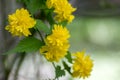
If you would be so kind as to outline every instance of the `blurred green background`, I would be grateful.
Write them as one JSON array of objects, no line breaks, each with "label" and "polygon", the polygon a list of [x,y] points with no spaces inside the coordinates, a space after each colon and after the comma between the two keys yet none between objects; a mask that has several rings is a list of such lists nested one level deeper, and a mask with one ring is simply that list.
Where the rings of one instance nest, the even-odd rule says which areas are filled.
[{"label": "blurred green background", "polygon": [[[120,27],[119,28],[120,24],[120,19],[118,18],[92,18],[84,17],[86,18],[82,17],[76,17],[76,19],[72,22],[74,23],[69,24],[68,27],[70,31],[71,35],[71,39],[69,40],[71,40],[72,50],[74,50],[81,49],[85,47],[91,50],[91,49],[94,50],[107,51],[105,50],[115,51],[119,51],[120,49],[120,41],[119,43],[120,39],[120,35],[119,37],[120,31],[119,33]],[[79,45],[77,44],[82,44],[80,45]],[[80,46],[82,45],[83,45],[84,46]]]},{"label": "blurred green background", "polygon": [[[71,46],[70,50],[73,52],[77,51],[81,51],[81,50],[85,49],[87,54],[91,56],[91,57],[94,61],[94,65],[93,70],[91,76],[87,79],[84,80],[118,80],[120,79],[120,74],[119,76],[120,70],[120,63],[119,65],[120,59],[120,30],[120,18],[118,17],[82,17],[76,16],[76,19],[72,22],[74,23],[69,24],[68,27],[70,31],[71,36],[70,40]],[[84,79],[74,79],[77,80],[82,80]]]}]

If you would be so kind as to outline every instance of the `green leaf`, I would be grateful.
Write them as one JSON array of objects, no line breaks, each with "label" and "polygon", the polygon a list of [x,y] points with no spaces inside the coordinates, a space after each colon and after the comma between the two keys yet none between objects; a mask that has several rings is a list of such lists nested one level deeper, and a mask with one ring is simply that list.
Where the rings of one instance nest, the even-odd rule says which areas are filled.
[{"label": "green leaf", "polygon": [[38,10],[43,9],[46,7],[45,4],[45,0],[28,0],[30,1],[26,1],[26,3],[25,3],[27,8],[30,12],[31,14],[35,14]]},{"label": "green leaf", "polygon": [[72,63],[72,59],[71,54],[68,50],[66,57],[65,55],[66,59],[67,57],[68,62]]},{"label": "green leaf", "polygon": [[68,21],[63,21],[60,23],[58,24],[62,24],[62,26],[66,27],[66,26],[68,23]]},{"label": "green leaf", "polygon": [[37,24],[36,22],[35,28],[36,28],[40,31],[42,31],[46,33],[47,34],[51,33],[50,32],[50,30],[47,25],[40,20],[36,20]]},{"label": "green leaf", "polygon": [[45,11],[46,13],[47,19],[50,25],[52,25],[56,23],[53,17],[53,13],[52,15],[53,11],[54,10],[47,10]]},{"label": "green leaf", "polygon": [[40,49],[40,47],[44,45],[44,43],[40,41],[40,40],[33,37],[29,37],[25,38],[19,42],[17,46],[13,49],[9,51],[6,53],[5,54],[15,53],[18,52],[34,52]]},{"label": "green leaf", "polygon": [[67,70],[71,75],[71,71],[70,73],[71,68],[63,61],[63,63],[65,70]]},{"label": "green leaf", "polygon": [[65,76],[65,71],[60,68],[62,67],[58,66],[55,68],[56,78],[58,78],[64,76]]}]

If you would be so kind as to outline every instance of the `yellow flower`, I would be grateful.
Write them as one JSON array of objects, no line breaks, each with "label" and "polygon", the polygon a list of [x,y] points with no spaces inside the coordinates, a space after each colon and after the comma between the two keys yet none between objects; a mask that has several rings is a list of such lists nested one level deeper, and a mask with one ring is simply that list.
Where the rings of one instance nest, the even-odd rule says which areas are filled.
[{"label": "yellow flower", "polygon": [[74,18],[75,17],[71,14],[77,9],[75,8],[73,8],[69,2],[67,1],[69,0],[47,0],[46,4],[48,7],[49,8],[54,8],[54,12],[56,15],[55,16],[55,20],[57,20],[59,22],[66,21],[71,22]]},{"label": "yellow flower", "polygon": [[73,71],[72,76],[75,77],[79,77],[82,78],[80,77],[85,78],[89,76],[90,76],[91,70],[92,72],[93,62],[90,58],[91,57],[87,55],[86,57],[84,54],[86,52],[83,51],[81,52],[77,52],[74,54],[73,54],[75,57],[73,61],[74,61],[73,66]]},{"label": "yellow flower", "polygon": [[49,9],[53,7],[55,4],[57,0],[47,0],[46,3],[46,4]]},{"label": "yellow flower", "polygon": [[59,47],[55,45],[47,45],[43,46],[40,50],[40,53],[45,55],[45,57],[47,60],[52,62],[55,61],[57,62],[67,54],[67,51],[69,47],[69,43],[64,43],[64,45],[60,47],[59,45]]},{"label": "yellow flower", "polygon": [[47,37],[46,42],[48,44],[59,46],[65,45],[64,44],[64,42],[68,42],[67,38],[68,39],[70,37],[69,32],[66,27],[64,27],[61,25],[54,25],[54,29],[52,30],[52,34]]},{"label": "yellow flower", "polygon": [[70,37],[69,32],[66,27],[64,27],[60,25],[54,25],[54,29],[52,30],[52,34],[46,37],[45,42],[46,45],[44,46],[40,49],[40,53],[44,54],[47,60],[53,62],[51,61],[56,61],[57,62],[67,54],[68,49],[70,45],[69,46],[68,38]]},{"label": "yellow flower", "polygon": [[70,5],[72,4],[69,4],[68,0],[57,0],[55,7],[54,13],[55,11],[56,14],[55,19],[59,22],[66,21],[70,22],[74,19],[74,15],[73,17],[72,12],[73,12],[77,9],[75,8],[74,8]]},{"label": "yellow flower", "polygon": [[33,26],[37,23],[36,22],[33,18],[29,17],[31,16],[27,10],[23,8],[19,9],[17,9],[15,13],[10,15],[9,14],[8,22],[9,20],[9,25],[7,25],[5,29],[9,31],[9,33],[10,31],[12,35],[15,36],[24,36],[22,35],[26,36],[31,35],[31,32],[28,30],[33,27],[35,27]]}]

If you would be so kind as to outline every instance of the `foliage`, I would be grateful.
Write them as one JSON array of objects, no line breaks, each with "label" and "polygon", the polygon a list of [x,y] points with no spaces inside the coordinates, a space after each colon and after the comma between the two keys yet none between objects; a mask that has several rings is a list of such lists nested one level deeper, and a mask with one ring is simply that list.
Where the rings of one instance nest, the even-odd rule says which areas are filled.
[{"label": "foliage", "polygon": [[27,37],[22,40],[20,40],[20,41],[16,46],[14,49],[12,49],[6,53],[4,54],[9,54],[19,52],[33,52],[37,51],[40,47],[44,45],[44,43],[38,39],[33,37]]},{"label": "foliage", "polygon": [[39,29],[37,30],[42,31],[46,33],[47,34],[51,33],[50,32],[50,30],[46,24],[45,24],[40,20],[36,20],[36,22],[35,29]]},{"label": "foliage", "polygon": [[54,78],[58,78],[61,77],[65,75],[65,71],[60,68],[62,67],[58,66],[55,68],[56,77]]},{"label": "foliage", "polygon": [[[56,73],[55,79],[56,79],[62,76],[65,76],[65,71],[66,71],[72,76],[73,72],[72,69],[75,70],[77,69],[80,64],[80,67],[82,63],[79,63],[75,66],[69,66],[74,64],[74,58],[69,50],[70,45],[69,42],[68,38],[70,37],[69,31],[66,26],[67,26],[67,24],[71,23],[74,18],[74,15],[72,14],[76,9],[77,8],[73,8],[71,4],[67,1],[69,0],[16,0],[24,4],[26,9],[21,10],[17,9],[15,15],[10,15],[9,26],[5,26],[8,28],[7,30],[14,36],[20,35],[21,36],[19,37],[24,36],[22,40],[18,43],[16,47],[9,51],[4,54],[8,54],[15,53],[19,52],[20,54],[24,52],[26,53],[31,52],[40,51],[41,54],[45,57],[47,61],[52,62],[55,69],[55,75]],[[33,22],[36,24],[32,24],[30,23],[34,21],[29,22],[26,20],[28,20],[26,16],[24,16],[24,12],[26,12],[29,18],[36,21]],[[61,65],[59,65],[55,66],[54,62],[60,63],[59,62],[65,58],[68,60],[66,61],[62,61],[62,64],[64,68],[62,69]],[[23,14],[22,16],[26,19],[21,18],[21,14],[17,15],[18,11]],[[83,61],[77,61],[79,62],[83,62],[88,61],[83,59]],[[29,31],[29,35],[26,36],[21,34],[28,34]],[[35,33],[39,34],[39,36],[36,36]],[[88,77],[88,75],[84,75],[84,77]],[[77,74],[77,75],[81,76],[81,74]],[[13,34],[13,30],[14,28],[14,32]],[[83,64],[83,66],[81,68],[85,66]],[[22,23],[23,21],[24,23],[24,24]],[[27,26],[30,25],[30,27]],[[15,17],[18,16],[17,18]],[[13,35],[16,34],[18,35]],[[81,57],[81,56],[77,56],[80,57]],[[82,56],[83,57],[84,59],[84,56]],[[73,73],[76,74],[75,72]],[[22,29],[21,27],[22,25]],[[27,22],[29,23],[26,23]],[[26,28],[27,27],[29,28]],[[26,29],[28,30],[25,30]],[[9,31],[10,30],[12,31]],[[17,31],[19,32],[16,32]],[[90,58],[89,59],[90,61]],[[68,65],[69,64],[71,65]],[[90,71],[89,72],[90,74]]]}]

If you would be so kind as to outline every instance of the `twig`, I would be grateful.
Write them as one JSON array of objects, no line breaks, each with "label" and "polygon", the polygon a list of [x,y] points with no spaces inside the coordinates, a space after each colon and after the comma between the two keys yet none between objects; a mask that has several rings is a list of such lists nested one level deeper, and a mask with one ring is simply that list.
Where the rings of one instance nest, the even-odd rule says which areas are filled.
[{"label": "twig", "polygon": [[38,32],[40,36],[42,41],[44,42],[44,39],[41,33],[38,29],[36,29]]}]

